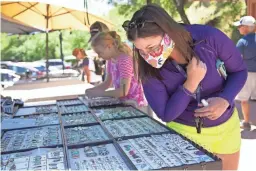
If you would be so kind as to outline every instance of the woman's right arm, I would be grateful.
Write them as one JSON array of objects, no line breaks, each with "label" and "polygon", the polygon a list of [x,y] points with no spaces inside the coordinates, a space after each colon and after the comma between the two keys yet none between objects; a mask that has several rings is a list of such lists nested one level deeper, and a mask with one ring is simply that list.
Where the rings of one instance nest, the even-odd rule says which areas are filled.
[{"label": "woman's right arm", "polygon": [[184,84],[179,86],[176,91],[172,94],[169,94],[164,84],[160,81],[152,78],[147,80],[147,82],[143,84],[144,92],[148,102],[154,111],[161,120],[165,122],[169,122],[174,120],[182,114],[185,110],[193,98],[193,94],[196,90],[199,84],[204,77],[207,69],[205,64],[200,61],[198,62],[194,57],[189,64],[187,68],[187,79]]},{"label": "woman's right arm", "polygon": [[182,114],[185,110],[192,99],[192,94],[181,85],[178,88],[173,94],[169,95],[164,84],[160,81],[156,79],[150,79],[145,83],[143,85],[145,96],[149,104],[153,110],[160,119],[165,122],[169,122],[172,121]]}]

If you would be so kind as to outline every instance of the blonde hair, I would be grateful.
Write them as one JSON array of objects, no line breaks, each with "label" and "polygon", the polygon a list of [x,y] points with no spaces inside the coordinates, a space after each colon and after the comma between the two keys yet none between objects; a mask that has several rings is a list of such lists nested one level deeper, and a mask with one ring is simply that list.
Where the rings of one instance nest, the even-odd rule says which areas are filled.
[{"label": "blonde hair", "polygon": [[122,42],[120,36],[114,31],[110,31],[108,32],[100,32],[95,35],[92,40],[92,44],[91,45],[95,47],[96,46],[100,44],[113,44],[119,51],[124,53],[132,57],[132,51],[130,47],[126,44]]}]

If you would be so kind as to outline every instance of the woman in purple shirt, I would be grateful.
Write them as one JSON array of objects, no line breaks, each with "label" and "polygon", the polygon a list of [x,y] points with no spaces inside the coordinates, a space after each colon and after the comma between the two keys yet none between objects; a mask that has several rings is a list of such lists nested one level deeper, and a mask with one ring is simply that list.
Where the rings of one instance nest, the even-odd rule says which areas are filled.
[{"label": "woman in purple shirt", "polygon": [[166,122],[169,127],[191,139],[220,157],[223,162],[223,170],[236,170],[238,166],[241,140],[238,114],[234,105],[234,99],[243,86],[247,77],[247,70],[240,54],[231,40],[225,34],[218,30],[209,26],[199,25],[185,25],[175,22],[164,9],[155,5],[148,5],[143,7],[133,15],[131,21],[126,21],[122,26],[126,30],[128,39],[134,43],[134,60],[137,65],[134,69],[138,68],[138,78],[142,81],[145,95],[150,105],[159,118]]}]

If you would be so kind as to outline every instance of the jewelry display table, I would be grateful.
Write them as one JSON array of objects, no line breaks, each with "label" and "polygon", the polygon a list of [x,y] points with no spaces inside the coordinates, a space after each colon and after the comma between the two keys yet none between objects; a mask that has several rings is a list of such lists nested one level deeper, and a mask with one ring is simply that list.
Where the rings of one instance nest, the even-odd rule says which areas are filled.
[{"label": "jewelry display table", "polygon": [[45,105],[40,103],[36,106],[23,107],[13,114],[13,117],[2,121],[3,125],[1,139],[1,169],[6,170],[106,170],[192,170],[221,170],[221,160],[200,146],[140,111],[131,106],[123,105],[119,100],[112,98],[103,98],[91,99],[80,97],[76,99],[68,99],[57,101],[57,104]]}]

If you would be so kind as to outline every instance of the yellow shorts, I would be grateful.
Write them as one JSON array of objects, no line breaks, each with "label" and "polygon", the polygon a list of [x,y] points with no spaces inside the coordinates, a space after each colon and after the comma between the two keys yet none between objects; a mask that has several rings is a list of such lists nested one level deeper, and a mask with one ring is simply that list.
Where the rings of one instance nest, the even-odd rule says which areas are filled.
[{"label": "yellow shorts", "polygon": [[228,120],[224,123],[220,125],[214,127],[206,128],[202,128],[201,134],[198,134],[195,127],[189,126],[175,122],[171,122],[167,123],[167,126],[186,137],[191,140],[200,145],[210,152],[220,154],[232,154],[238,152],[240,149],[241,144],[240,123],[237,110],[235,109],[230,119]]}]

